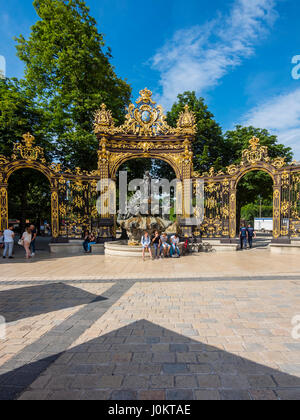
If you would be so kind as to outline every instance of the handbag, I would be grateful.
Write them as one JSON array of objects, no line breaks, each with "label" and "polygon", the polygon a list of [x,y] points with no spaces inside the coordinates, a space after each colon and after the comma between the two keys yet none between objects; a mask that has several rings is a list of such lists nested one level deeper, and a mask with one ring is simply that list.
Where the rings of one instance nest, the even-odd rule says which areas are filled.
[{"label": "handbag", "polygon": [[19,247],[20,246],[24,246],[24,242],[21,238],[18,242]]}]

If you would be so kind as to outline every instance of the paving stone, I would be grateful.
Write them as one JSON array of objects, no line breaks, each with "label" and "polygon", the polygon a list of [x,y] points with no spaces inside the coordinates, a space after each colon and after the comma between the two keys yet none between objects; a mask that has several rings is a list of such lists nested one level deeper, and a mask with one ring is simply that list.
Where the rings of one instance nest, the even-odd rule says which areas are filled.
[{"label": "paving stone", "polygon": [[273,377],[275,381],[278,385],[279,387],[296,388],[300,388],[300,378],[298,377],[293,376],[285,374],[279,374],[275,373],[273,376]]},{"label": "paving stone", "polygon": [[99,388],[108,388],[110,389],[119,388],[122,384],[124,378],[123,376],[113,375],[105,375],[100,378],[99,384]]},{"label": "paving stone", "polygon": [[137,400],[137,393],[136,391],[126,390],[114,390],[111,397],[112,400],[121,401],[122,400],[126,401]]},{"label": "paving stone", "polygon": [[251,400],[251,398],[249,392],[245,390],[219,390],[222,401],[223,400],[238,401]]},{"label": "paving stone", "polygon": [[155,363],[165,363],[163,362],[171,363],[175,362],[175,354],[173,353],[155,353],[154,352],[152,361]]},{"label": "paving stone", "polygon": [[151,384],[152,388],[165,389],[174,387],[175,383],[175,376],[169,375],[155,375],[151,377]]},{"label": "paving stone", "polygon": [[183,389],[172,389],[166,391],[166,399],[169,400],[178,400],[185,401],[194,400],[194,397],[193,390]]},{"label": "paving stone", "polygon": [[111,360],[113,363],[130,362],[132,358],[132,353],[113,353],[111,356]]},{"label": "paving stone", "polygon": [[197,381],[195,376],[187,375],[181,375],[175,377],[175,387],[180,388],[196,388],[197,386]]},{"label": "paving stone", "polygon": [[263,389],[255,390],[251,389],[250,392],[250,394],[253,400],[264,401],[278,400],[278,398],[276,395],[275,391],[267,389]]},{"label": "paving stone", "polygon": [[219,392],[216,390],[196,390],[195,393],[195,398],[196,400],[207,401],[213,400],[213,401],[222,399],[221,398]]},{"label": "paving stone", "polygon": [[75,401],[82,400],[83,398],[83,392],[79,390],[59,390],[61,391],[57,391],[50,393],[46,399],[48,400],[57,401]]},{"label": "paving stone", "polygon": [[215,388],[219,388],[221,384],[219,376],[214,374],[210,375],[202,374],[204,375],[197,375],[198,387],[201,388],[208,389]]},{"label": "paving stone", "polygon": [[32,391],[28,391],[23,393],[18,399],[21,401],[37,401],[46,400],[49,395],[49,392],[47,391],[38,390],[34,390]]},{"label": "paving stone", "polygon": [[176,358],[178,363],[196,363],[197,361],[197,357],[196,353],[189,352],[187,353],[176,353]]},{"label": "paving stone", "polygon": [[70,375],[66,375],[64,376],[60,376],[52,377],[52,378],[47,385],[47,389],[52,390],[63,390],[69,388],[71,384],[72,384],[74,380],[74,376]]},{"label": "paving stone", "polygon": [[166,395],[165,391],[159,390],[151,390],[147,391],[140,391],[138,395],[138,399],[144,401],[149,400],[158,401],[162,401],[166,399]]},{"label": "paving stone", "polygon": [[221,380],[222,388],[227,389],[238,389],[242,390],[245,389],[249,389],[249,383],[246,376],[242,375],[220,375]]},{"label": "paving stone", "polygon": [[271,376],[265,375],[249,375],[248,374],[247,379],[251,387],[252,388],[256,389],[265,388],[275,388],[276,386],[275,382],[274,381]]},{"label": "paving stone", "polygon": [[163,369],[164,373],[168,374],[172,374],[187,373],[188,371],[187,364],[183,363],[167,363],[163,364]]},{"label": "paving stone", "polygon": [[285,343],[284,345],[287,349],[291,351],[295,351],[300,352],[300,343]]},{"label": "paving stone", "polygon": [[297,389],[282,389],[276,390],[276,394],[277,394],[279,399],[282,400],[292,400],[299,401],[300,399],[300,388],[295,388]]},{"label": "paving stone", "polygon": [[170,352],[183,353],[185,353],[189,351],[189,346],[186,344],[170,344],[169,346]]},{"label": "paving stone", "polygon": [[52,378],[50,377],[52,376],[42,375],[37,379],[30,385],[30,389],[33,390],[40,390],[44,389]]},{"label": "paving stone", "polygon": [[134,353],[132,358],[132,362],[136,362],[137,363],[142,362],[146,363],[147,362],[151,362],[152,360],[153,354],[151,353]]},{"label": "paving stone", "polygon": [[150,386],[150,377],[148,376],[139,376],[134,375],[130,376],[125,376],[123,384],[123,388],[128,389],[148,389]]},{"label": "paving stone", "polygon": [[89,401],[102,401],[109,400],[111,397],[112,393],[111,391],[103,390],[86,390],[81,397],[82,400]]},{"label": "paving stone", "polygon": [[193,373],[206,374],[213,373],[214,369],[213,369],[212,365],[203,363],[198,363],[196,364],[188,364],[188,368],[191,373]]}]

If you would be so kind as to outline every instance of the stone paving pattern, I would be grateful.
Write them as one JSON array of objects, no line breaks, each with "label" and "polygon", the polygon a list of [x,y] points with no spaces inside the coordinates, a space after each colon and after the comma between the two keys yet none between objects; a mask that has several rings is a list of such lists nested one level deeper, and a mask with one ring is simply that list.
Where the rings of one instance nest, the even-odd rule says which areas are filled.
[{"label": "stone paving pattern", "polygon": [[268,276],[299,275],[299,255],[272,255],[269,250],[264,248],[257,248],[243,252],[198,254],[176,260],[162,260],[153,262],[148,259],[145,263],[135,258],[121,258],[115,259],[111,257],[92,255],[57,258],[50,257],[48,253],[38,251],[36,257],[27,263],[22,257],[12,261],[0,259],[0,280],[8,281],[21,280],[56,280],[109,279],[130,279],[161,278],[172,279],[183,278],[218,277],[229,276],[233,277],[246,276]]},{"label": "stone paving pattern", "polygon": [[[247,278],[236,277],[234,281],[224,278],[175,280],[170,272],[165,280],[145,279],[150,273],[145,272],[141,280],[97,281],[87,280],[59,283],[30,281],[28,276],[0,281],[0,315],[3,311],[9,320],[7,340],[0,342],[0,399],[19,398],[23,400],[52,399],[116,399],[120,400],[143,399],[167,400],[212,399],[300,399],[300,342],[291,338],[291,319],[300,312],[300,277],[255,279],[255,269],[249,272]],[[36,275],[36,270],[45,261],[27,265],[31,270],[31,274]],[[139,272],[142,263],[135,262]],[[258,251],[258,262],[262,254]]]}]

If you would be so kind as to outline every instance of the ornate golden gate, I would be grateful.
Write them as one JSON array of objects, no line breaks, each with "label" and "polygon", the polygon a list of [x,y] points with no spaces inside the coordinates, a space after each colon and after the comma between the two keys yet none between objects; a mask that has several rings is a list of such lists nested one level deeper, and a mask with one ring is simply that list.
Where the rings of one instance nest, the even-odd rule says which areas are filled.
[{"label": "ornate golden gate", "polygon": [[[90,173],[84,172],[78,167],[74,174],[70,171],[62,171],[60,164],[55,163],[47,165],[42,148],[34,145],[34,137],[28,133],[23,136],[23,143],[16,143],[11,157],[0,156],[0,229],[4,229],[8,224],[8,205],[7,188],[10,175],[19,169],[32,168],[44,174],[49,181],[51,192],[51,211],[52,233],[55,240],[65,240],[71,238],[81,238],[85,229],[93,230],[100,240],[107,240],[115,237],[115,215],[110,213],[108,203],[115,200],[115,187],[105,183],[109,180],[115,180],[118,168],[129,159],[146,158],[160,159],[170,164],[180,182],[177,193],[177,199],[181,204],[181,217],[180,221],[183,235],[191,235],[191,227],[185,226],[184,219],[190,217],[184,205],[185,199],[190,200],[192,184],[183,182],[192,179],[196,186],[198,178],[204,180],[204,196],[205,208],[203,224],[194,228],[195,235],[201,233],[203,237],[229,240],[236,237],[236,199],[238,182],[246,173],[257,170],[265,171],[272,177],[274,188],[274,238],[278,240],[300,236],[300,166],[296,164],[287,165],[283,158],[271,159],[268,155],[268,149],[256,138],[251,139],[249,148],[243,151],[240,165],[232,165],[217,174],[213,167],[208,173],[200,174],[193,171],[193,158],[192,145],[196,132],[195,117],[188,107],[180,114],[176,128],[168,126],[162,108],[152,100],[152,94],[148,89],[144,89],[136,103],[129,106],[125,122],[122,126],[116,127],[111,113],[104,104],[95,116],[94,130],[99,141],[98,162],[98,169]],[[103,181],[105,188],[100,188]]]},{"label": "ornate golden gate", "polygon": [[284,158],[271,159],[268,154],[268,147],[260,145],[260,140],[254,137],[249,142],[249,148],[243,151],[240,165],[232,165],[226,168],[226,171],[215,172],[213,167],[208,173],[202,174],[194,173],[194,179],[203,178],[205,185],[205,217],[202,225],[198,227],[201,232],[203,237],[210,238],[235,238],[237,233],[237,219],[236,215],[237,199],[237,187],[239,182],[245,174],[254,171],[263,171],[269,174],[273,180],[273,236],[275,240],[290,238],[294,238],[300,236],[300,166],[296,163],[287,166]]},{"label": "ornate golden gate", "polygon": [[42,148],[34,145],[35,138],[30,133],[23,135],[23,143],[15,143],[13,153],[10,159],[0,155],[0,229],[2,230],[6,228],[8,224],[8,196],[7,189],[10,175],[18,170],[30,168],[40,172],[45,175],[49,182],[49,187],[51,190],[51,226],[53,238],[81,238],[84,229],[89,229],[99,218],[96,207],[97,193],[97,184],[99,180],[98,173],[82,173],[78,167],[75,174],[68,171],[62,173],[60,164],[55,164],[47,165]]}]

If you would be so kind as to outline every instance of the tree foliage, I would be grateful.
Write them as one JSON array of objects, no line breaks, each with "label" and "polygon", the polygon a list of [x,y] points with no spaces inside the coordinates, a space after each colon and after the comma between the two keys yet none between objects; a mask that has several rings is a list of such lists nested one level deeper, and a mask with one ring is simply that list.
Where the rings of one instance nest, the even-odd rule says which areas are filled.
[{"label": "tree foliage", "polygon": [[37,107],[33,98],[29,91],[16,79],[0,79],[0,153],[9,156],[12,154],[14,142],[22,140],[22,135],[30,131],[35,134],[36,140],[36,144],[43,147],[46,151],[46,156],[49,155],[52,149],[50,139],[44,128],[45,122],[45,116],[43,110],[39,107]]},{"label": "tree foliage", "polygon": [[98,32],[96,21],[89,15],[89,9],[83,0],[34,0],[33,4],[40,19],[31,27],[31,34],[27,40],[22,34],[17,39],[17,50],[19,58],[25,63],[25,82],[47,113],[48,119],[47,131],[51,133],[56,142],[57,156],[63,165],[73,168],[77,166],[87,170],[95,169],[97,162],[97,155],[98,143],[93,133],[93,121],[94,113],[103,102],[111,109],[116,120],[121,121],[124,116],[125,106],[129,101],[131,94],[131,89],[127,82],[117,77],[114,69],[110,63],[111,55],[110,49],[104,50],[105,45],[103,35]]},{"label": "tree foliage", "polygon": [[195,140],[193,144],[194,162],[194,169],[201,172],[208,171],[213,166],[218,170],[224,166],[229,158],[228,153],[228,149],[222,135],[222,130],[219,124],[215,121],[214,116],[208,109],[203,98],[197,98],[197,97],[195,92],[186,92],[178,96],[177,102],[173,105],[171,110],[167,115],[167,121],[171,126],[175,126],[180,114],[184,109],[185,105],[189,106],[190,110],[194,112],[196,119],[197,131]]}]

